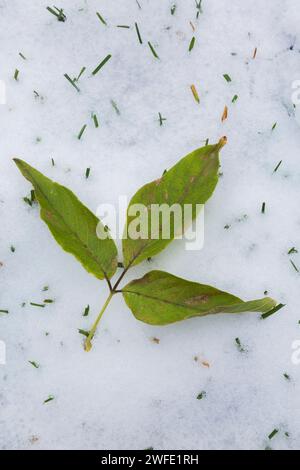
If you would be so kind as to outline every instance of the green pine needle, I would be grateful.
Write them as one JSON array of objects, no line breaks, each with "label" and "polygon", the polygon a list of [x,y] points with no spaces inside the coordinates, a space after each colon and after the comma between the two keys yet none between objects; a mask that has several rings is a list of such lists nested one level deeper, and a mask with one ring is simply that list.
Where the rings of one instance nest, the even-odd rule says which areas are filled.
[{"label": "green pine needle", "polygon": [[148,41],[148,45],[153,55],[156,59],[159,59],[159,57],[155,50],[150,41]]},{"label": "green pine needle", "polygon": [[85,308],[83,315],[85,317],[89,315],[90,307],[88,304]]},{"label": "green pine needle", "polygon": [[227,74],[224,74],[223,76],[224,78],[228,83],[232,81],[231,77]]},{"label": "green pine needle", "polygon": [[34,361],[28,361],[34,368],[38,369],[40,366],[39,364]]},{"label": "green pine needle", "polygon": [[115,111],[117,115],[120,115],[121,114],[119,109],[115,101],[114,100],[110,100],[111,104]]},{"label": "green pine needle", "polygon": [[244,347],[243,347],[239,338],[237,338],[239,337],[235,338],[235,342],[239,351],[241,352],[245,352],[246,351]]},{"label": "green pine needle", "polygon": [[49,396],[46,400],[45,399],[43,403],[46,404],[54,400],[54,396],[53,395],[49,395]]},{"label": "green pine needle", "polygon": [[61,22],[65,22],[67,18],[63,11],[63,9],[60,9],[54,6],[54,9],[48,6],[46,9],[52,14],[55,16],[56,16],[57,20]]},{"label": "green pine needle", "polygon": [[269,435],[268,437],[270,441],[279,431],[279,430],[275,428]]},{"label": "green pine needle", "polygon": [[79,140],[80,140],[87,126],[86,123],[81,129],[77,137],[78,139]]},{"label": "green pine needle", "polygon": [[103,17],[101,16],[99,12],[96,12],[96,14],[99,19],[103,24],[107,26],[107,24]]},{"label": "green pine needle", "polygon": [[261,315],[261,319],[265,319],[272,315],[284,307],[285,307],[285,304],[280,304],[278,305],[269,311]]},{"label": "green pine needle", "polygon": [[273,171],[273,173],[277,172],[277,171],[281,165],[282,164],[282,160],[281,159],[279,163],[278,163]]},{"label": "green pine needle", "polygon": [[79,334],[84,335],[82,336],[88,337],[89,335],[89,331],[84,330],[82,329],[78,329]]},{"label": "green pine needle", "polygon": [[189,51],[190,53],[193,48],[195,44],[195,42],[196,40],[194,36],[193,36],[190,42],[189,47]]},{"label": "green pine needle", "polygon": [[80,77],[82,76],[86,69],[86,67],[82,67],[80,72],[77,78],[76,77],[76,81],[79,81]]},{"label": "green pine needle", "polygon": [[140,44],[144,44],[143,43],[139,29],[137,24],[135,21],[135,27],[138,39]]},{"label": "green pine needle", "polygon": [[76,84],[74,80],[72,80],[68,74],[64,74],[64,76],[71,84],[77,91],[78,92],[80,92],[80,90]]},{"label": "green pine needle", "polygon": [[298,268],[292,260],[290,260],[290,262],[293,267],[297,273],[299,273],[299,269]]},{"label": "green pine needle", "polygon": [[95,127],[96,128],[100,127],[99,126],[99,122],[96,114],[93,114],[93,117],[92,115]]},{"label": "green pine needle", "polygon": [[277,123],[276,121],[273,125],[271,130],[274,131],[277,125]]},{"label": "green pine needle", "polygon": [[112,57],[111,54],[108,54],[102,61],[94,70],[92,73],[92,75],[96,75],[100,70],[110,59]]},{"label": "green pine needle", "polygon": [[164,121],[168,120],[167,119],[162,117],[161,113],[159,111],[158,116],[159,114],[159,120],[160,126],[162,126]]}]

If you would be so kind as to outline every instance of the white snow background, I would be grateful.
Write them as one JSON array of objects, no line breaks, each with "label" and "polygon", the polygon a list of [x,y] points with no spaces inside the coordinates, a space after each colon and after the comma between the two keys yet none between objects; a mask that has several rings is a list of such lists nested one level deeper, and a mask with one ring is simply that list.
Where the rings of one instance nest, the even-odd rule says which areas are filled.
[{"label": "white snow background", "polygon": [[[291,100],[293,80],[300,79],[300,9],[298,0],[241,1],[205,0],[198,19],[194,0],[139,0],[140,8],[135,0],[57,0],[56,6],[64,8],[68,21],[60,22],[46,10],[49,0],[0,0],[0,79],[6,84],[6,104],[0,105],[0,239],[0,309],[10,311],[0,316],[0,339],[6,343],[6,365],[0,365],[0,449],[203,449],[300,449],[299,367],[291,362],[292,342],[300,338],[300,276],[289,260],[300,268],[300,254],[287,255],[290,248],[300,248],[299,196],[300,192],[300,130]],[[208,283],[246,299],[264,297],[264,292],[287,306],[264,321],[256,314],[206,316],[160,328],[137,322],[121,297],[115,296],[104,316],[90,353],[84,352],[78,328],[89,329],[107,296],[107,285],[90,276],[72,256],[62,251],[39,216],[37,205],[31,209],[23,200],[31,190],[11,159],[16,156],[25,160],[48,176],[69,187],[94,212],[102,202],[117,204],[119,195],[131,197],[140,186],[160,176],[164,170],[209,139],[213,143],[226,134],[229,142],[221,152],[222,174],[216,190],[206,207],[205,245],[201,252],[189,252],[177,241],[150,262],[135,267],[126,279],[138,278],[150,269],[161,269],[191,280]],[[79,80],[80,94],[63,76],[76,76],[84,65],[87,69]],[[108,53],[113,56],[95,77],[90,74]],[[41,302],[47,297],[56,301],[44,309],[31,306],[29,302]],[[194,83],[202,101],[197,105],[190,90]],[[133,23],[137,21],[144,44],[139,43]],[[154,59],[146,41],[151,41],[160,59]],[[96,112],[101,126],[96,129],[90,115]],[[239,352],[234,338],[238,337],[247,352]],[[192,52],[187,51],[193,34],[197,38]],[[228,120],[221,122],[224,106],[228,105]],[[88,125],[80,141],[76,137],[84,124]],[[107,27],[96,17],[96,10],[106,19]],[[82,317],[87,303],[90,307],[89,317]],[[112,108],[111,99],[118,105],[120,115]],[[279,432],[270,440],[267,436],[276,428]],[[202,400],[196,399],[201,390],[207,393]],[[167,119],[160,127],[158,113]],[[85,178],[86,167],[92,168],[89,179]],[[222,74],[229,74],[232,80],[228,84]],[[41,365],[36,369],[28,361],[35,361]],[[263,201],[266,205],[265,215],[260,212]],[[177,7],[173,16],[170,10],[174,2]],[[14,80],[15,69],[19,70],[18,81]],[[44,405],[50,394],[55,399]],[[130,30],[115,27],[126,24]],[[238,101],[230,103],[236,93]]]}]

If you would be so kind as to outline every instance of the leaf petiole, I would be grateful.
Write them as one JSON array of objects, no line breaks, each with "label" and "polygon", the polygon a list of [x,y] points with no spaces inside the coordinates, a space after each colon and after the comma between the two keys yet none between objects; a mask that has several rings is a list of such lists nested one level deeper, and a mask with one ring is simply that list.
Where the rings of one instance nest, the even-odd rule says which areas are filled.
[{"label": "leaf petiole", "polygon": [[92,343],[91,342],[94,336],[99,323],[102,317],[102,316],[111,300],[115,292],[111,291],[99,314],[92,328],[89,333],[84,345],[85,351],[90,351],[92,347]]},{"label": "leaf petiole", "polygon": [[124,277],[131,266],[131,263],[125,268],[124,269],[117,281],[115,285],[113,286],[112,291],[113,293],[117,293],[120,292],[116,290],[123,278]]},{"label": "leaf petiole", "polygon": [[121,290],[117,290],[117,288],[122,280],[126,274],[131,265],[130,265],[125,268],[116,282],[116,284],[112,287],[111,283],[109,279],[105,279],[107,280],[110,291],[110,293],[97,318],[91,329],[87,338],[85,341],[84,346],[85,351],[89,352],[91,350],[92,346],[92,341],[96,331],[99,323],[104,313],[114,294],[120,293],[123,291]]}]

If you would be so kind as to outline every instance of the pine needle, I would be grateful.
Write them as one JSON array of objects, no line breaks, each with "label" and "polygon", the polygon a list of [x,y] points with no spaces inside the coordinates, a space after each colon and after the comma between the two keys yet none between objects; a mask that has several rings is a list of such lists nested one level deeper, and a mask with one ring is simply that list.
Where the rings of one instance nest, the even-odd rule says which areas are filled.
[{"label": "pine needle", "polygon": [[190,42],[189,47],[189,51],[190,53],[193,48],[195,44],[195,40],[196,40],[194,36],[193,36]]},{"label": "pine needle", "polygon": [[228,117],[228,108],[229,107],[225,106],[222,116],[221,121],[224,122]]},{"label": "pine needle", "polygon": [[68,74],[64,74],[64,76],[71,84],[77,91],[78,92],[80,92],[80,90],[74,81],[75,80],[72,80]]},{"label": "pine needle", "polygon": [[140,44],[144,44],[143,43],[139,29],[137,24],[135,21],[135,27],[138,39]]},{"label": "pine needle", "polygon": [[264,319],[265,319],[272,315],[284,307],[285,307],[285,304],[278,304],[278,305],[269,311],[261,315],[261,318]]},{"label": "pine needle", "polygon": [[191,87],[190,87],[195,100],[198,103],[200,103],[200,99],[197,91],[195,85],[191,85]]},{"label": "pine needle", "polygon": [[231,78],[228,74],[224,74],[223,76],[225,80],[229,83],[233,81],[232,80]]},{"label": "pine needle", "polygon": [[99,126],[99,122],[96,114],[93,114],[93,117],[92,115],[95,127],[96,128],[100,127]]},{"label": "pine needle", "polygon": [[87,126],[86,123],[81,129],[77,137],[78,137],[78,140],[80,140]]},{"label": "pine needle", "polygon": [[112,57],[111,54],[108,54],[102,61],[95,69],[92,73],[92,75],[96,75],[100,70],[110,59]]},{"label": "pine needle", "polygon": [[148,44],[151,51],[153,55],[156,59],[159,59],[159,57],[155,50],[150,41],[148,41]]},{"label": "pine needle", "polygon": [[277,172],[277,171],[281,165],[282,164],[282,160],[280,160],[280,161],[277,165],[273,171],[273,173]]},{"label": "pine needle", "polygon": [[103,17],[101,16],[99,12],[96,12],[96,14],[99,19],[103,24],[107,26],[107,24]]}]

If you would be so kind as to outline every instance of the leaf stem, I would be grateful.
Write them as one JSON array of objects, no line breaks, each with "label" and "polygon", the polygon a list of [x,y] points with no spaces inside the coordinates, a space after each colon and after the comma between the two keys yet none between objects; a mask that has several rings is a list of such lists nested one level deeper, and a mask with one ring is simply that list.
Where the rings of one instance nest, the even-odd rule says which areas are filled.
[{"label": "leaf stem", "polygon": [[123,271],[115,284],[112,289],[112,292],[115,293],[119,292],[120,291],[116,291],[116,290],[123,278],[125,276],[131,265],[130,263]]},{"label": "leaf stem", "polygon": [[85,351],[90,351],[92,347],[92,343],[91,342],[94,336],[98,325],[102,317],[102,316],[111,300],[115,292],[111,291],[99,314],[93,326],[92,327],[86,340],[85,343],[84,348],[85,346]]},{"label": "leaf stem", "polygon": [[112,285],[109,279],[107,278],[109,277],[105,277],[105,279],[108,285],[110,292],[114,291],[113,290]]}]

